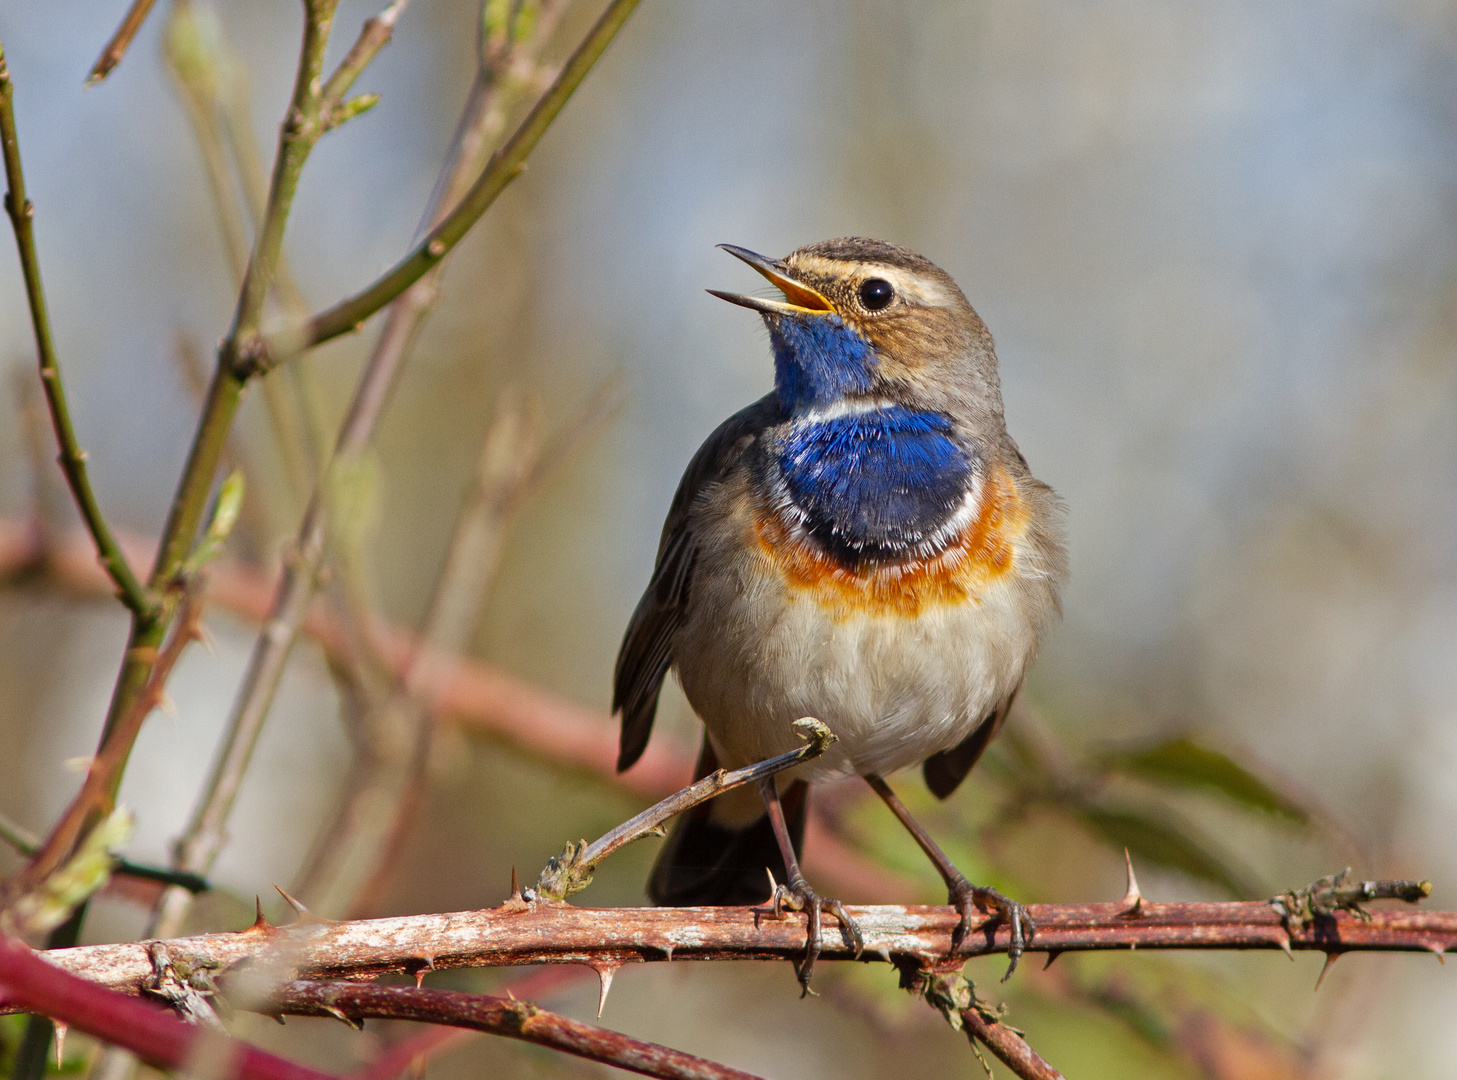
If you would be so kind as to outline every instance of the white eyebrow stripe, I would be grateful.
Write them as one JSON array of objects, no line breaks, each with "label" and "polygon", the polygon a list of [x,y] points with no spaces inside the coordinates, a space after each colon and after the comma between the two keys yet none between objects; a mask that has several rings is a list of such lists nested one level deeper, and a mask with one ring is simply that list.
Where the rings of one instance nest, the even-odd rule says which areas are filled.
[{"label": "white eyebrow stripe", "polygon": [[889,281],[897,293],[920,305],[946,308],[955,306],[955,299],[942,281],[898,267],[872,262],[852,262],[828,259],[818,256],[803,256],[794,261],[805,271],[813,275],[829,277],[847,277],[858,278],[879,277]]}]

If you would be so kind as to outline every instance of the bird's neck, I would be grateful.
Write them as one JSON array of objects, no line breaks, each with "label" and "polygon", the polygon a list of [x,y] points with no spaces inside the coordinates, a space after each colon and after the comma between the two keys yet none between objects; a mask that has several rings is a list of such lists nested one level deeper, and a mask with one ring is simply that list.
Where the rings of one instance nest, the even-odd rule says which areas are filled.
[{"label": "bird's neck", "polygon": [[854,569],[880,561],[935,556],[951,539],[966,512],[976,473],[976,453],[957,437],[951,420],[942,414],[899,405],[883,405],[867,408],[810,410],[790,422],[776,459],[786,501],[785,510],[795,525],[838,561]]},{"label": "bird's neck", "polygon": [[801,319],[785,317],[767,319],[775,360],[775,392],[781,406],[789,415],[798,415],[810,410],[826,408],[848,396],[863,396],[871,391],[877,358],[873,347],[835,314]]}]

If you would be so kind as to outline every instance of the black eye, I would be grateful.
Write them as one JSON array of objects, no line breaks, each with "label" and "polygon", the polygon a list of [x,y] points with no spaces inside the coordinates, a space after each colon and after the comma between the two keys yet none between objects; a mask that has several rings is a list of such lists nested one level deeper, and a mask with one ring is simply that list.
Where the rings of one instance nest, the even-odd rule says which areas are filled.
[{"label": "black eye", "polygon": [[884,309],[893,301],[895,296],[894,289],[888,281],[878,278],[872,278],[862,282],[858,293],[859,299],[864,308],[871,311],[878,311]]}]

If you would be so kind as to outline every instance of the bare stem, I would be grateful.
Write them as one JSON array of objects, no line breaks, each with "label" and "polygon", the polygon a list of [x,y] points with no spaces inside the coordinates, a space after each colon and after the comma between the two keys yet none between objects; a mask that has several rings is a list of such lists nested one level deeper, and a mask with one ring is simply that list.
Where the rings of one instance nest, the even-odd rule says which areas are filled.
[{"label": "bare stem", "polygon": [[[333,475],[359,458],[370,444],[410,346],[435,302],[440,265],[416,283],[395,301],[360,380],[336,442],[333,459],[302,520],[265,627],[256,644],[230,716],[222,746],[196,812],[178,845],[175,867],[205,874],[222,847],[227,821],[292,648],[309,608],[328,547],[326,494]],[[514,65],[501,64],[476,78],[437,190],[438,203],[428,211],[432,221],[442,220],[458,193],[467,189],[476,170],[477,148],[492,136],[503,115],[498,103]],[[161,935],[176,932],[191,899],[184,891],[170,890],[154,929]],[[519,44],[512,56],[522,60],[528,43],[540,48],[541,38]]]},{"label": "bare stem", "polygon": [[819,756],[836,740],[829,728],[814,718],[803,718],[794,722],[796,733],[807,741],[805,746],[746,767],[730,771],[719,769],[634,816],[591,843],[569,844],[562,855],[551,859],[537,881],[537,891],[542,897],[561,900],[587,887],[598,864],[613,853],[635,840],[661,832],[663,825],[673,817],[739,786],[757,782]]},{"label": "bare stem", "polygon": [[980,1008],[974,1006],[963,1010],[960,1014],[967,1038],[981,1042],[1014,1073],[1023,1080],[1064,1080],[1062,1074],[1037,1054],[1028,1044],[1020,1033],[1004,1024]]},{"label": "bare stem", "polygon": [[160,607],[160,599],[141,584],[106,522],[87,473],[87,455],[79,444],[66,399],[43,286],[33,228],[34,208],[26,194],[13,108],[14,86],[0,45],[0,136],[8,187],[5,204],[14,231],[25,284],[38,355],[40,375],[60,451],[59,461],[77,504],[96,545],[99,560],[115,584],[120,599],[137,617],[154,616]]},{"label": "bare stem", "polygon": [[270,368],[310,348],[355,329],[422,278],[451,251],[514,178],[522,171],[527,157],[637,5],[638,0],[613,0],[564,66],[558,77],[510,138],[493,156],[482,174],[460,202],[400,263],[363,291],[310,319],[305,325],[250,344],[246,350],[247,358],[261,368]]},{"label": "bare stem", "polygon": [[134,0],[124,18],[96,61],[88,76],[87,85],[94,85],[104,80],[122,59],[155,4],[155,0]]},{"label": "bare stem", "polygon": [[356,1021],[368,1018],[405,1019],[483,1031],[536,1044],[643,1075],[671,1080],[757,1080],[753,1075],[690,1054],[568,1018],[543,1009],[527,1001],[435,989],[356,984],[340,982],[322,983],[296,980],[285,983],[272,992],[258,1011],[317,1016],[334,1016]]},{"label": "bare stem", "polygon": [[[535,470],[540,448],[535,416],[517,394],[503,390],[481,452],[475,480],[460,513],[432,594],[417,648],[386,692],[361,705],[358,727],[361,740],[342,799],[328,825],[317,836],[298,882],[298,892],[324,915],[355,914],[388,863],[388,855],[402,831],[423,782],[436,708],[428,690],[436,681],[432,667],[442,655],[455,655],[465,648],[494,575],[508,520]],[[367,628],[370,614],[362,607],[353,623]]]}]

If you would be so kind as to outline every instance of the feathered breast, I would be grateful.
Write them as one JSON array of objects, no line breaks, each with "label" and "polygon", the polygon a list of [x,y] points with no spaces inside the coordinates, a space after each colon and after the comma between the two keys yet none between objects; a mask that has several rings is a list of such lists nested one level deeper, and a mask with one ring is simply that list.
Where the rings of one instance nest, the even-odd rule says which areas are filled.
[{"label": "feathered breast", "polygon": [[1027,530],[1028,514],[1011,477],[998,467],[982,480],[975,515],[935,554],[928,557],[913,555],[897,559],[862,560],[851,566],[802,531],[794,528],[771,506],[765,506],[755,519],[755,543],[792,591],[805,594],[843,619],[856,614],[894,614],[914,617],[930,607],[978,602],[987,589],[1014,570],[1017,544]]}]

